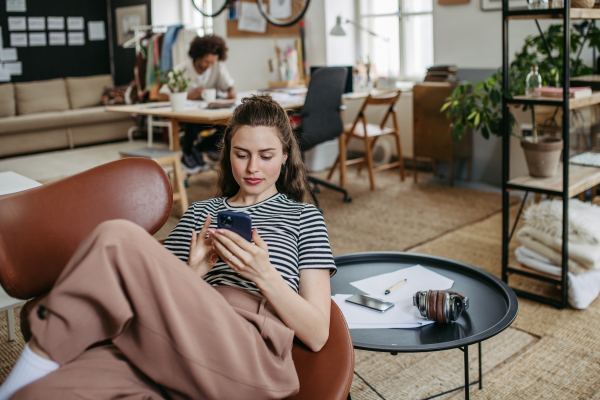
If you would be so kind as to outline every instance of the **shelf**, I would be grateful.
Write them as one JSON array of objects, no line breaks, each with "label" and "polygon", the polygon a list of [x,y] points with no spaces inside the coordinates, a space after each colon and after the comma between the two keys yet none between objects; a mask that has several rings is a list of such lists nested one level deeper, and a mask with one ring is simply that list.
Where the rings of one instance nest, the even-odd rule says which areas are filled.
[{"label": "shelf", "polygon": [[[554,19],[563,19],[563,8],[547,9],[512,8],[505,14],[507,19],[519,20]],[[585,19],[600,19],[600,9],[596,8],[570,8],[570,20]]]},{"label": "shelf", "polygon": [[560,284],[562,278],[559,276],[552,275],[529,268],[516,261],[508,265],[508,271],[513,273],[538,279],[553,283],[556,283]]},{"label": "shelf", "polygon": [[[529,191],[558,196],[563,196],[563,181],[562,176],[563,168],[561,163],[559,165],[557,174],[553,177],[547,178],[536,178],[528,175],[513,179],[507,182],[508,189]],[[600,184],[600,168],[571,164],[569,166],[569,188],[568,197],[571,198],[591,188]]]},{"label": "shelf", "polygon": [[[520,95],[506,100],[507,104],[512,105],[520,104],[554,106],[562,107],[563,102],[562,98],[544,97],[529,97],[524,95]],[[585,107],[600,103],[600,91],[594,91],[591,96],[579,98],[569,98],[569,109],[571,110]]]}]

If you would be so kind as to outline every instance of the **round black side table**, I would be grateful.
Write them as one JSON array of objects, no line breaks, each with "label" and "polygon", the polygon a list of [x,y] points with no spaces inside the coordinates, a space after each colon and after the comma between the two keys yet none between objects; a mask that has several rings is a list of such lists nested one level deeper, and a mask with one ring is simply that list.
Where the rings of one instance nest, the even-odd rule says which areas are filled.
[{"label": "round black side table", "polygon": [[362,293],[351,282],[413,266],[420,265],[455,281],[451,290],[466,294],[469,298],[469,310],[463,313],[457,321],[449,324],[434,323],[420,328],[404,329],[355,329],[350,331],[355,348],[372,351],[389,352],[393,355],[408,352],[427,352],[459,348],[464,354],[465,382],[465,398],[469,400],[469,372],[468,345],[478,344],[479,356],[479,389],[482,389],[481,342],[494,336],[506,329],[515,320],[518,310],[518,301],[515,292],[498,278],[487,272],[467,264],[448,259],[421,254],[397,252],[365,252],[336,256],[335,260],[338,270],[331,280],[332,294],[349,294]]}]

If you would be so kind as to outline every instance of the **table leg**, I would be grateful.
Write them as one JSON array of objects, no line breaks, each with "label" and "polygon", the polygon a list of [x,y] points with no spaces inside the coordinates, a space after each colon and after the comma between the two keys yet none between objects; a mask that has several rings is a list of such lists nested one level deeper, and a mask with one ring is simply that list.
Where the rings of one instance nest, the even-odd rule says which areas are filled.
[{"label": "table leg", "polygon": [[9,341],[14,341],[15,339],[15,326],[14,313],[14,309],[8,309],[10,310],[6,310],[6,314],[8,323]]},{"label": "table leg", "polygon": [[152,147],[153,143],[153,117],[150,115],[147,116],[147,120],[148,142],[148,147]]},{"label": "table leg", "polygon": [[483,389],[482,388],[482,357],[481,342],[478,343],[479,369],[479,390]]},{"label": "table leg", "polygon": [[469,365],[468,350],[468,346],[464,346],[463,352],[464,354],[464,358],[465,378],[465,399],[468,400],[469,398]]},{"label": "table leg", "polygon": [[172,118],[171,120],[172,128],[172,139],[173,137],[172,144],[172,150],[179,150],[181,149],[180,145],[179,136],[179,132],[180,128],[179,125],[179,121],[176,119]]}]

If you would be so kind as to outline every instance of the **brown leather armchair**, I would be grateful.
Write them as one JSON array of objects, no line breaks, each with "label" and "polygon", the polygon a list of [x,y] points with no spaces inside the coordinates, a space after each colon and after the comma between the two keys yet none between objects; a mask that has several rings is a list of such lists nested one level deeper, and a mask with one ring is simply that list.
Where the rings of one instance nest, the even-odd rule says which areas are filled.
[{"label": "brown leather armchair", "polygon": [[[152,160],[137,158],[130,158],[109,163],[62,180],[22,192],[0,196],[0,282],[8,294],[19,299],[31,299],[21,310],[21,329],[26,340],[30,337],[26,316],[29,310],[48,292],[81,241],[101,222],[113,219],[125,219],[135,222],[153,235],[166,222],[172,208],[172,189],[168,178],[161,167]],[[294,344],[293,357],[300,379],[301,392],[292,399],[345,399],[348,395],[353,376],[354,352],[348,328],[339,308],[332,301],[330,332],[329,340],[320,352],[314,353],[298,341]]]}]

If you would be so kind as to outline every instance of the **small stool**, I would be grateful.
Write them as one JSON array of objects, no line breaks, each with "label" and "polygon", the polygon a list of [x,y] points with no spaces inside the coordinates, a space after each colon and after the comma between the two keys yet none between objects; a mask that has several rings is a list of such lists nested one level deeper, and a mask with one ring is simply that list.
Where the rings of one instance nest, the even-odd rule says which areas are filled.
[{"label": "small stool", "polygon": [[183,177],[183,173],[180,160],[182,152],[150,147],[146,147],[128,151],[120,151],[119,153],[121,158],[138,157],[152,159],[160,165],[164,167],[171,167],[173,174],[171,181],[173,189],[173,202],[179,202],[181,207],[181,215],[183,215],[188,208],[189,205]]},{"label": "small stool", "polygon": [[0,312],[5,311],[6,313],[8,325],[9,341],[15,341],[15,327],[14,312],[14,308],[25,304],[27,302],[25,300],[21,300],[10,297],[3,289],[0,285]]}]

